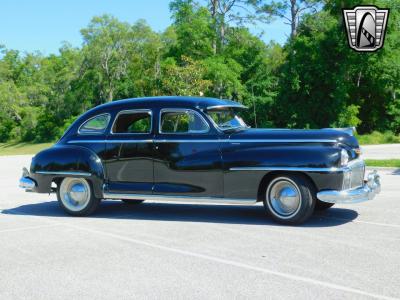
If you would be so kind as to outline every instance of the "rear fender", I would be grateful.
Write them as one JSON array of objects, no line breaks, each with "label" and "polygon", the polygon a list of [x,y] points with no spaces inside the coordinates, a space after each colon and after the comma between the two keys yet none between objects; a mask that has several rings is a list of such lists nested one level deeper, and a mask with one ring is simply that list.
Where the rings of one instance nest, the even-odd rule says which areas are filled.
[{"label": "rear fender", "polygon": [[62,178],[69,177],[83,177],[88,179],[91,183],[96,197],[101,199],[103,195],[102,188],[105,176],[103,165],[101,159],[91,150],[84,147],[72,145],[56,145],[40,152],[34,157],[33,157],[30,169],[30,177],[34,179],[37,183],[36,192],[43,193],[52,192],[51,183],[54,182],[58,183]]}]

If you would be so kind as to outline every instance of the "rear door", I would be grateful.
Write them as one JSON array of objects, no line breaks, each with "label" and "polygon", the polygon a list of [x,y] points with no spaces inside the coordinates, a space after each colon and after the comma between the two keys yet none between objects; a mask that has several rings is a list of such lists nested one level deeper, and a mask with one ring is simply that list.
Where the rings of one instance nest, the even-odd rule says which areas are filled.
[{"label": "rear door", "polygon": [[158,115],[158,125],[155,142],[154,179],[154,194],[159,194],[208,197],[223,197],[223,182],[222,161],[220,149],[220,145],[218,133],[212,128],[207,120],[197,111],[191,109],[175,108],[161,109]]},{"label": "rear door", "polygon": [[112,126],[111,131],[107,139],[107,154],[108,158],[106,165],[108,181],[106,190],[110,192],[141,194],[151,194],[154,182],[153,173],[153,158],[154,154],[152,116],[152,110],[148,109],[121,110],[117,115]]}]

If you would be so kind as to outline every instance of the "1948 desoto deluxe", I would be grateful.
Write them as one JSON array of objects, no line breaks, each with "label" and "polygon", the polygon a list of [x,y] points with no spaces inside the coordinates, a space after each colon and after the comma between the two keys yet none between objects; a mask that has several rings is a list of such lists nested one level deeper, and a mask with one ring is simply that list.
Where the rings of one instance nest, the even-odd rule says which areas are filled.
[{"label": "1948 desoto deluxe", "polygon": [[39,153],[32,160],[30,170],[24,169],[19,185],[26,190],[41,193],[56,192],[60,206],[69,214],[81,216],[93,213],[102,199],[119,199],[127,203],[140,203],[145,200],[243,204],[252,204],[263,201],[266,212],[276,221],[288,224],[298,224],[308,219],[315,209],[326,209],[337,203],[353,203],[372,199],[380,190],[379,177],[375,171],[364,177],[365,165],[360,156],[360,148],[355,137],[343,131],[331,129],[314,130],[250,129],[239,116],[241,110],[246,108],[237,102],[210,98],[178,97],[157,97],[149,98],[121,100],[95,107],[78,118],[54,146]]}]

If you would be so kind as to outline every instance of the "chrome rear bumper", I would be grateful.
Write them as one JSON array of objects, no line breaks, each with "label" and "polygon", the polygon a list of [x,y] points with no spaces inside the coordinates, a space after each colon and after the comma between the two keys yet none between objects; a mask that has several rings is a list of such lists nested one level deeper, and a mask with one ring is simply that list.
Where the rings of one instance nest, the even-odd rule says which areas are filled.
[{"label": "chrome rear bumper", "polygon": [[334,203],[356,203],[371,200],[375,197],[376,194],[380,193],[381,187],[380,181],[380,177],[377,173],[377,171],[374,171],[368,174],[367,179],[361,187],[339,191],[337,190],[328,190],[322,191],[317,193],[317,198],[323,202]]}]

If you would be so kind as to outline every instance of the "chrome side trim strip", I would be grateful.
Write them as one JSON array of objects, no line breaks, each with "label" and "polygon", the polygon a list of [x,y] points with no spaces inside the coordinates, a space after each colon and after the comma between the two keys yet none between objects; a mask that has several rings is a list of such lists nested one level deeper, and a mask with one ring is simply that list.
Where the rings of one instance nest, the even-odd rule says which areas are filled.
[{"label": "chrome side trim strip", "polygon": [[248,205],[256,203],[256,199],[238,199],[228,198],[206,197],[187,196],[171,195],[165,195],[143,194],[133,194],[119,193],[103,192],[103,199],[118,199],[147,200],[165,202],[182,202],[199,203],[234,204]]},{"label": "chrome side trim strip", "polygon": [[327,168],[323,168],[301,167],[283,167],[277,166],[275,167],[235,167],[228,169],[231,171],[289,171],[310,172],[343,172],[347,171],[347,167],[339,168],[335,167]]},{"label": "chrome side trim strip", "polygon": [[59,175],[76,176],[91,176],[92,174],[87,172],[83,172],[67,171],[38,171],[34,172],[37,174],[48,175]]},{"label": "chrome side trim strip", "polygon": [[228,170],[232,171],[287,171],[320,172],[329,172],[333,173],[348,172],[355,166],[356,166],[360,164],[365,164],[363,160],[361,159],[357,159],[350,161],[346,166],[340,167],[321,168],[305,167],[283,167],[279,166],[267,167],[260,166],[262,167],[233,167]]},{"label": "chrome side trim strip", "polygon": [[232,140],[228,139],[208,139],[206,140],[198,139],[182,140],[174,139],[155,139],[154,142],[162,143],[185,142],[190,142],[188,143],[197,142],[216,142],[236,144],[241,143],[335,143],[338,141],[334,140],[326,140],[328,139],[320,140],[308,140],[302,139],[304,140],[284,139],[268,139],[270,140],[262,139],[255,139],[251,140],[243,139]]},{"label": "chrome side trim strip", "polygon": [[322,139],[318,140],[308,139],[267,139],[263,140],[261,139],[247,140],[240,139],[242,140],[218,139],[156,139],[132,140],[126,139],[128,140],[117,139],[119,140],[71,140],[67,143],[148,143],[152,142],[165,143],[186,143],[201,142],[214,143],[218,142],[225,143],[231,143],[235,144],[240,143],[337,143],[337,140]]},{"label": "chrome side trim strip", "polygon": [[159,143],[191,143],[200,142],[215,143],[224,142],[224,140],[212,139],[192,139],[188,140],[170,139],[156,139],[158,140],[154,140],[154,142]]},{"label": "chrome side trim strip", "polygon": [[141,140],[127,140],[115,139],[113,140],[71,140],[67,142],[68,144],[81,143],[152,143],[155,141],[151,139]]},{"label": "chrome side trim strip", "polygon": [[229,140],[225,140],[228,142],[235,143],[334,143],[338,142],[336,140],[326,139],[233,139]]}]

